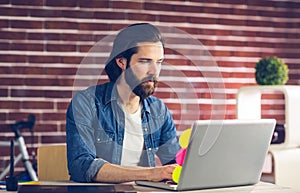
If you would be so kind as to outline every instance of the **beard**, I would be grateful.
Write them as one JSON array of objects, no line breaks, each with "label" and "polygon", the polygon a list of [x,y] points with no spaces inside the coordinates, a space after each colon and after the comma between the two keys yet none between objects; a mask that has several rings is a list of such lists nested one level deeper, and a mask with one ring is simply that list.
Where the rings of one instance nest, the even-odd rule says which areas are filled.
[{"label": "beard", "polygon": [[[130,67],[126,69],[125,74],[125,79],[127,83],[131,89],[133,93],[140,97],[141,99],[145,99],[151,95],[153,95],[158,84],[158,78],[152,75],[149,76],[144,78],[141,80],[140,81],[134,73],[133,74],[132,67],[131,69]],[[149,84],[149,81],[153,82],[153,84]]]}]

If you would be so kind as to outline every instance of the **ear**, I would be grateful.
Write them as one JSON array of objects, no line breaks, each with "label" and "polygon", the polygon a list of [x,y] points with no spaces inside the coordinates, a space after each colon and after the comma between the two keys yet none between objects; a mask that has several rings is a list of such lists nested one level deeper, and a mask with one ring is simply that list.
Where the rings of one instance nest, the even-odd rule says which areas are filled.
[{"label": "ear", "polygon": [[123,71],[126,70],[126,62],[127,62],[125,58],[116,58],[115,61],[116,59],[116,63]]}]

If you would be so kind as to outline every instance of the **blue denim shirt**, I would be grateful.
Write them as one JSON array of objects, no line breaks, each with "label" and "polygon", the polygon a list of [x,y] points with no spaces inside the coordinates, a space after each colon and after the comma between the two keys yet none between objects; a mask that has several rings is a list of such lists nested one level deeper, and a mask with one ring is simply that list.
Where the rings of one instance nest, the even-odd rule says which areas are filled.
[{"label": "blue denim shirt", "polygon": [[[114,83],[110,82],[100,85],[94,86],[79,92],[74,96],[67,110],[66,124],[68,169],[72,180],[80,182],[91,182],[93,178],[97,173],[104,163],[109,162],[115,164],[121,164],[122,148],[124,136],[124,128],[125,124],[124,113],[118,101],[118,95],[115,88]],[[175,126],[171,115],[164,103],[153,95],[141,101],[142,111],[141,117],[144,140],[144,148],[139,165],[155,167],[155,154],[159,157],[162,164],[174,163],[174,159],[179,147]]]}]

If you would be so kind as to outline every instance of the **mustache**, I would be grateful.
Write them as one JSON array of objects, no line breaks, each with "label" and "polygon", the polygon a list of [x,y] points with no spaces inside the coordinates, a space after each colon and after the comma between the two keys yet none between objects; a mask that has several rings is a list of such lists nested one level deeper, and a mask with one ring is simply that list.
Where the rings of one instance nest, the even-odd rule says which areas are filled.
[{"label": "mustache", "polygon": [[146,77],[141,80],[141,83],[149,81],[153,81],[154,83],[158,83],[159,81],[158,77],[152,75],[147,77]]}]

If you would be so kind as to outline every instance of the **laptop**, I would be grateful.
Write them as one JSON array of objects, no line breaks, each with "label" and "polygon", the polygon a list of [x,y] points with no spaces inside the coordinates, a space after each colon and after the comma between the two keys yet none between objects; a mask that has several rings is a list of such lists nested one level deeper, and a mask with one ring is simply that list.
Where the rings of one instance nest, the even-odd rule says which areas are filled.
[{"label": "laptop", "polygon": [[199,120],[194,122],[190,139],[178,184],[161,182],[140,181],[136,181],[136,185],[141,185],[179,191],[186,190],[191,190],[212,188],[229,187],[256,184],[260,179],[265,158],[267,154],[276,122],[275,119],[243,120],[234,119],[230,120]]}]

